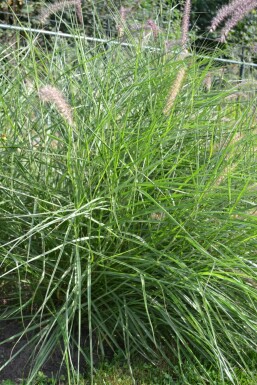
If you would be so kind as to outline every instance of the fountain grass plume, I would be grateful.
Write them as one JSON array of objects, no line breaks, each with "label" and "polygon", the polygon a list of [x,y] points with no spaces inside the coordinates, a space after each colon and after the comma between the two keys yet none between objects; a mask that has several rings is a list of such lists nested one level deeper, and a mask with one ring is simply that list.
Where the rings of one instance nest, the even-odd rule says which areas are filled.
[{"label": "fountain grass plume", "polygon": [[157,25],[153,20],[149,19],[146,24],[146,29],[148,26],[151,30],[155,39],[157,38],[159,33],[160,33],[160,29]]},{"label": "fountain grass plume", "polygon": [[47,85],[39,89],[38,93],[39,97],[43,102],[47,102],[53,104],[56,108],[57,110],[63,117],[72,127],[73,124],[72,111],[70,106],[65,99],[61,91],[59,90],[55,87],[48,85]]},{"label": "fountain grass plume", "polygon": [[182,27],[182,34],[181,43],[183,48],[185,48],[186,45],[188,40],[189,25],[190,19],[191,4],[191,0],[186,0],[185,3],[183,14]]},{"label": "fountain grass plume", "polygon": [[225,25],[222,30],[221,35],[220,41],[223,42],[225,41],[228,34],[232,28],[250,12],[257,6],[257,0],[245,0],[242,4],[242,0],[234,0],[229,4],[221,7],[217,14],[212,20],[210,28],[210,32],[214,32],[220,24],[226,20]]},{"label": "fountain grass plume", "polygon": [[83,20],[82,3],[82,0],[77,0],[77,4],[76,2],[75,7],[76,13],[79,23],[83,25],[84,21]]},{"label": "fountain grass plume", "polygon": [[210,92],[212,85],[212,75],[209,71],[203,81],[203,83],[204,87],[207,92]]},{"label": "fountain grass plume", "polygon": [[170,112],[176,98],[181,88],[186,75],[186,70],[184,67],[180,69],[175,80],[175,81],[170,90],[165,107],[163,111],[164,115],[168,116]]},{"label": "fountain grass plume", "polygon": [[221,34],[220,41],[223,42],[225,41],[227,36],[231,29],[249,13],[255,8],[257,7],[257,1],[255,0],[251,0],[245,2],[237,7],[235,11],[231,17],[225,24],[224,28],[222,29]]},{"label": "fountain grass plume", "polygon": [[[186,70],[185,68],[181,68],[178,73],[174,83],[171,87],[169,93],[166,103],[166,104],[163,110],[164,115],[168,116],[170,112],[176,98],[182,86],[184,79],[186,75]],[[180,54],[180,59],[184,58],[188,55],[188,51],[186,49],[186,45],[188,41],[189,24],[190,18],[191,4],[191,0],[185,0],[185,4],[183,13],[182,28],[182,33],[181,42],[182,50]]]},{"label": "fountain grass plume", "polygon": [[48,20],[51,15],[63,10],[64,8],[68,8],[72,6],[75,6],[77,17],[80,23],[83,24],[83,18],[81,0],[65,0],[63,1],[57,1],[50,5],[46,7],[42,7],[41,11],[38,17],[39,17],[40,21],[42,24],[46,24]]},{"label": "fountain grass plume", "polygon": [[120,22],[117,26],[118,37],[122,37],[124,34],[124,23],[126,22],[127,14],[133,9],[131,8],[126,8],[122,6],[121,7],[119,13]]},{"label": "fountain grass plume", "polygon": [[218,13],[217,14],[212,20],[210,30],[210,32],[214,32],[221,23],[228,17],[233,14],[233,13],[238,7],[238,6],[242,4],[242,1],[240,0],[234,0],[229,4],[225,5],[219,9]]}]

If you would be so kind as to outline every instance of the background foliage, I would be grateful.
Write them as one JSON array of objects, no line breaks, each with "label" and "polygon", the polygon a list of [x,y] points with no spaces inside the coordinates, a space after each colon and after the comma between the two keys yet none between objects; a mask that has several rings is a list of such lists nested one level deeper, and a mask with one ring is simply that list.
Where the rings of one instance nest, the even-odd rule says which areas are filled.
[{"label": "background foliage", "polygon": [[[82,1],[84,18],[84,27],[85,33],[89,35],[104,34],[107,36],[115,36],[116,32],[115,22],[113,15],[121,6],[128,7],[132,7],[133,18],[136,23],[153,17],[153,9],[158,11],[158,22],[161,27],[166,28],[165,20],[168,18],[170,21],[171,15],[174,19],[178,19],[178,12],[182,10],[184,1],[172,0],[143,0],[139,1],[123,0],[101,1],[96,2],[91,0],[89,1]],[[29,25],[36,26],[39,24],[38,15],[40,9],[53,1],[49,0],[38,0],[34,1],[28,0],[2,0],[0,6],[0,21],[12,24],[21,22]],[[200,37],[205,36],[209,38],[216,38],[218,33],[213,35],[208,33],[208,28],[212,19],[219,8],[228,2],[228,0],[217,0],[213,1],[197,0],[192,0],[191,27]],[[255,11],[248,15],[233,31],[229,36],[228,41],[233,44],[241,43],[251,48],[252,56],[255,56],[256,29],[257,25],[257,15]],[[52,29],[56,29],[56,19],[52,18],[47,28]],[[3,40],[11,35],[10,32],[0,31]],[[212,50],[217,46],[217,42],[212,43],[205,41],[205,46],[207,43]],[[67,30],[65,23],[62,23],[57,27],[64,31]],[[71,22],[69,15],[65,14],[66,21]],[[240,55],[232,50],[230,55],[235,56]]]}]

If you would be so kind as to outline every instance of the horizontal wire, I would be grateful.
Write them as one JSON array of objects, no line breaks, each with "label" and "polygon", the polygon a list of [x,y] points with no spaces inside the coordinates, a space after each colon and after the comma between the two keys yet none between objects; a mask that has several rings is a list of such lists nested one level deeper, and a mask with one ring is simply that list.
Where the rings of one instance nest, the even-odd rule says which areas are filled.
[{"label": "horizontal wire", "polygon": [[[0,24],[0,28],[4,29],[8,29],[27,32],[31,32],[39,34],[43,34],[52,36],[69,38],[80,39],[88,41],[109,44],[118,45],[128,47],[135,47],[135,45],[131,43],[121,42],[114,40],[99,38],[92,37],[81,35],[75,35],[67,33],[61,32],[57,32],[41,29],[26,27],[17,26],[5,24]],[[252,67],[257,69],[257,64],[250,62],[240,61],[229,59],[211,57],[206,55],[202,55],[196,54],[197,57],[203,59],[207,59],[219,62],[234,64]],[[143,49],[151,50],[152,51],[160,52],[163,51],[159,48],[149,46],[142,46]],[[194,55],[189,53],[188,56],[192,56]]]},{"label": "horizontal wire", "polygon": [[[209,41],[218,42],[217,38],[212,38],[204,36],[199,36],[195,39],[198,40]],[[238,44],[237,43],[237,47],[249,49],[251,49],[252,48],[248,46],[250,45]],[[0,14],[7,15],[14,15],[14,12],[8,12],[0,10]],[[29,18],[29,15],[27,14],[19,14],[15,12],[15,16],[25,17]],[[202,14],[206,14],[209,12],[193,12],[196,13]],[[113,16],[110,14],[108,14],[104,16],[107,17],[107,18]],[[53,22],[54,24],[54,21]]]},{"label": "horizontal wire", "polygon": [[[100,38],[96,38],[87,36],[79,35],[75,35],[67,33],[61,32],[57,32],[46,30],[27,27],[21,27],[12,25],[4,24],[0,24],[0,28],[5,29],[9,29],[27,32],[32,32],[40,34],[50,35],[53,36],[70,38],[79,39],[96,42],[110,44],[119,45],[129,47],[135,47],[135,45],[131,43],[121,42],[114,40]],[[161,49],[149,46],[144,46],[141,48],[157,51],[161,51]]]}]

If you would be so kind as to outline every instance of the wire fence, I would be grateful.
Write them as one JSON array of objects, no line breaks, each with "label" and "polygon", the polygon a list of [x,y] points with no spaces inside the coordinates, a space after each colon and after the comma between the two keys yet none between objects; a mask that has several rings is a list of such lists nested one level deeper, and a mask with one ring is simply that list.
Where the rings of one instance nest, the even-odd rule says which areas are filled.
[{"label": "wire fence", "polygon": [[[237,75],[237,79],[243,80],[246,75],[246,68],[250,69],[250,71],[257,69],[257,63],[247,59],[252,57],[248,54],[250,47],[244,44],[237,44],[237,56],[239,60],[221,57],[215,57],[215,47],[217,47],[218,43],[216,39],[204,36],[205,37],[198,37],[194,43],[194,47],[199,49],[200,53],[195,55],[201,59],[211,59],[212,61],[226,65],[234,65],[238,66]],[[135,44],[123,41],[113,38],[102,38],[80,34],[71,34],[66,32],[56,31],[49,29],[34,28],[30,26],[17,25],[17,24],[12,25],[6,22],[7,23],[0,23],[0,29],[7,31],[20,31],[26,33],[30,33],[38,35],[46,35],[61,38],[66,38],[79,39],[100,44],[104,44],[108,46],[113,45],[117,45],[134,48]],[[142,45],[141,48],[147,50],[161,52],[163,49],[149,45]],[[15,13],[5,10],[0,10],[0,15],[8,16],[13,16]],[[210,55],[206,54],[206,55],[201,54],[201,47],[207,47],[207,51]],[[23,16],[29,20],[29,15],[23,14],[19,15],[16,11],[15,17]],[[110,29],[106,36],[115,36],[115,33]],[[114,15],[108,15],[106,13],[105,18],[106,20]],[[208,42],[214,46],[214,48],[208,46]],[[28,5],[30,1],[26,0],[24,2]],[[109,25],[108,28],[112,28]]]},{"label": "wire fence", "polygon": [[[80,39],[93,42],[114,45],[119,45],[127,47],[135,47],[135,44],[131,43],[124,42],[112,39],[108,39],[92,37],[83,35],[71,34],[63,32],[59,32],[48,30],[21,26],[4,24],[0,24],[0,28],[6,30],[22,31],[24,32],[31,33],[40,34],[58,37],[63,38],[67,38]],[[242,52],[242,60],[236,60],[217,57],[213,57],[206,55],[197,54],[196,56],[203,59],[209,59],[226,64],[234,64],[240,66],[240,78],[242,78],[246,67],[257,68],[257,64],[256,63],[244,61],[244,52]],[[161,49],[159,48],[147,45],[143,45],[142,48],[143,49],[155,51],[161,51]],[[189,52],[189,56],[191,55]]]}]

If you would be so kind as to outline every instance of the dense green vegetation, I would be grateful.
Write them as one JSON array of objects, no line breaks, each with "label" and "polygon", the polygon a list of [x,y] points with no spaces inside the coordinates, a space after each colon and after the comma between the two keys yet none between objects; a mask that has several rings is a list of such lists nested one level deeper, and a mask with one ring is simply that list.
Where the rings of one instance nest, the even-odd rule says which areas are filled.
[{"label": "dense green vegetation", "polygon": [[[231,73],[225,75],[212,59],[201,59],[192,49],[189,55],[182,57],[180,44],[174,44],[171,51],[165,50],[165,41],[176,36],[170,18],[167,30],[156,36],[154,30],[141,28],[133,34],[124,22],[123,42],[132,45],[112,44],[105,45],[80,39],[43,38],[29,32],[18,36],[14,46],[1,46],[0,111],[1,133],[0,158],[0,322],[16,320],[19,329],[16,338],[27,338],[22,350],[28,349],[31,367],[26,384],[44,385],[52,382],[39,372],[54,350],[58,350],[61,365],[66,368],[65,381],[70,384],[99,384],[107,376],[105,383],[171,384],[182,385],[207,384],[226,385],[231,384],[250,385],[256,382],[257,309],[256,238],[256,91],[246,82],[238,84]],[[71,34],[77,34],[80,28],[72,10],[66,14],[73,22],[72,27],[59,15],[59,20]],[[15,361],[16,350],[14,346],[8,365]],[[139,374],[138,362],[142,362],[145,374]],[[13,339],[0,340],[0,347]],[[156,49],[143,49],[146,43]],[[82,381],[79,371],[87,373]],[[97,36],[104,32],[98,27]],[[116,15],[116,25],[121,22]]]}]

